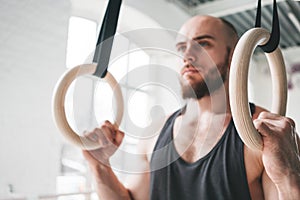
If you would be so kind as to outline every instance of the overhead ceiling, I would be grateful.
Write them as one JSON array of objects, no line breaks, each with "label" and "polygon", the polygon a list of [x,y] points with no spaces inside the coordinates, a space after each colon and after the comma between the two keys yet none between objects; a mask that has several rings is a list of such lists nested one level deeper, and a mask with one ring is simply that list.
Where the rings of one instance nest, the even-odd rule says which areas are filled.
[{"label": "overhead ceiling", "polygon": [[[230,1],[218,0],[168,0],[179,6],[187,12],[192,15],[203,14],[209,14],[224,18],[225,19],[233,24],[237,30],[240,36],[249,29],[254,27],[256,15],[256,0],[249,1],[249,0]],[[300,1],[285,0],[287,1],[277,1],[277,7],[279,19],[280,27],[280,47],[284,49],[292,47],[300,47]],[[261,26],[266,29],[271,31],[273,11],[273,5],[272,1],[262,1],[262,3],[266,3],[262,7]]]},{"label": "overhead ceiling", "polygon": [[215,0],[174,0],[175,3],[179,4],[179,5],[188,9],[193,7],[201,5],[208,2],[217,1]]}]

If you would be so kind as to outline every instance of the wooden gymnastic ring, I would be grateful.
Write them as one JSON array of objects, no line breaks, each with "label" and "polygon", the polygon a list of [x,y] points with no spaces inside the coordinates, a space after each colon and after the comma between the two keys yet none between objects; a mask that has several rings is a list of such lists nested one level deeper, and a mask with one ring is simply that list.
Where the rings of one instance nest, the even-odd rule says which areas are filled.
[{"label": "wooden gymnastic ring", "polygon": [[[255,128],[253,123],[249,106],[247,82],[248,80],[248,72],[250,59],[257,45],[262,45],[266,43],[270,36],[269,32],[262,28],[254,28],[247,31],[240,39],[234,51],[230,68],[229,85],[229,94],[232,116],[237,130],[243,142],[250,148],[254,150],[262,150],[262,138]],[[285,65],[282,54],[278,47],[276,50],[270,53],[265,53],[270,67],[272,82],[272,107],[271,112],[279,114],[284,116],[286,111],[287,95],[287,82]]]},{"label": "wooden gymnastic ring", "polygon": [[[100,147],[99,143],[90,140],[85,137],[79,135],[75,133],[68,123],[65,111],[65,99],[66,93],[69,87],[73,81],[78,77],[83,75],[90,74],[90,75],[94,73],[96,68],[96,64],[84,64],[75,67],[69,70],[61,77],[56,86],[54,90],[54,93],[52,101],[53,117],[56,124],[58,128],[61,132],[70,142],[83,149],[90,150],[96,149]],[[123,116],[123,112],[124,108],[123,99],[121,89],[119,85],[111,73],[107,72],[106,76],[103,79],[109,84],[112,89],[114,93],[117,107],[117,111],[114,121],[115,119],[114,125],[118,127],[120,124]]]}]

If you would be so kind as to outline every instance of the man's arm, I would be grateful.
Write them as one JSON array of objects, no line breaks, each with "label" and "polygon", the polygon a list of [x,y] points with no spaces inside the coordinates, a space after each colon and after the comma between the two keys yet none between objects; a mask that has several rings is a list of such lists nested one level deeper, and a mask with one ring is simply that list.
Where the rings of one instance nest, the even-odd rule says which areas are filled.
[{"label": "man's arm", "polygon": [[[110,166],[101,163],[90,165],[90,167],[94,176],[96,183],[96,190],[98,195],[100,199],[132,199],[129,190],[123,186],[121,182],[118,179],[112,170]],[[84,155],[87,160],[89,160],[89,157],[93,155],[86,155],[90,153],[86,151],[84,151]]]},{"label": "man's arm", "polygon": [[262,174],[262,186],[264,195],[264,199],[267,200],[278,200],[279,198],[277,189],[275,185],[272,181],[268,176],[265,170],[264,170]]},{"label": "man's arm", "polygon": [[129,175],[131,182],[126,187],[120,182],[110,166],[109,159],[114,153],[120,145],[124,137],[124,133],[119,130],[110,123],[111,122],[106,121],[102,126],[87,134],[86,137],[99,142],[103,146],[98,149],[90,151],[83,150],[83,154],[86,159],[87,160],[96,181],[96,188],[98,195],[101,199],[127,199],[148,199],[149,194],[149,190],[148,190],[150,182],[149,179],[149,174],[147,173],[149,165],[145,156],[138,157],[134,162],[138,163],[140,167],[144,167],[146,169],[141,169],[140,173]]},{"label": "man's arm", "polygon": [[[102,199],[126,199],[143,200],[148,199],[149,193],[149,189],[150,177],[148,172],[142,172],[135,174],[128,174],[126,179],[128,180],[126,186],[126,187],[120,182],[109,165],[103,164],[100,162],[95,163],[89,159],[96,159],[87,151],[83,151],[84,156],[88,161],[94,177],[96,182],[96,188],[98,196]],[[145,165],[149,166],[145,163],[141,165]],[[141,161],[144,162],[146,161]]]},{"label": "man's arm", "polygon": [[300,183],[294,183],[289,181],[286,183],[282,183],[282,186],[277,186],[271,181],[266,172],[267,171],[264,171],[262,177],[262,183],[264,195],[264,199],[269,200],[287,200],[285,199],[292,200],[298,200],[300,196],[299,191],[299,189]]},{"label": "man's arm", "polygon": [[300,166],[299,153],[297,147],[297,139],[292,131],[295,125],[294,121],[289,118],[266,112],[262,112],[254,122],[256,128],[262,136],[263,143],[262,158],[265,170],[263,174],[263,186],[266,199],[274,199],[273,194],[277,194],[279,199],[286,200],[284,199],[295,200],[300,199]]}]

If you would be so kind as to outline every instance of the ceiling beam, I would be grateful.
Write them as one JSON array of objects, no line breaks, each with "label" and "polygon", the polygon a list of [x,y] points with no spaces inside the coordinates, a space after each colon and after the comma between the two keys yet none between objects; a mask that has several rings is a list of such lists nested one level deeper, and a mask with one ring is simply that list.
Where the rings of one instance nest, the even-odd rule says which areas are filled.
[{"label": "ceiling beam", "polygon": [[[206,15],[212,15],[218,17],[219,17],[243,11],[256,8],[257,6],[257,0],[217,0],[219,1],[214,1],[210,3],[206,3],[202,5],[200,5],[192,9],[190,9],[191,14],[194,15],[199,15],[197,14]],[[263,0],[262,2],[262,6],[273,4],[273,0]],[[283,1],[285,0],[277,0],[277,3]]]},{"label": "ceiling beam", "polygon": [[288,0],[286,1],[289,6],[289,8],[290,8],[292,12],[295,16],[299,23],[300,19],[300,5],[294,1],[290,0]]}]

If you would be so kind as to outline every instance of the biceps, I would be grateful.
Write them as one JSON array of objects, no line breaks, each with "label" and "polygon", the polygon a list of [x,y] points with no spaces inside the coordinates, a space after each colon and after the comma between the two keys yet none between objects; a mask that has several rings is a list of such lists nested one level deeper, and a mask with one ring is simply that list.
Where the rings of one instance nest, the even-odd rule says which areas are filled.
[{"label": "biceps", "polygon": [[144,172],[146,173],[135,174],[131,174],[127,176],[126,181],[126,186],[130,192],[133,199],[136,200],[148,200],[149,198],[150,177],[150,173],[148,172]]}]

